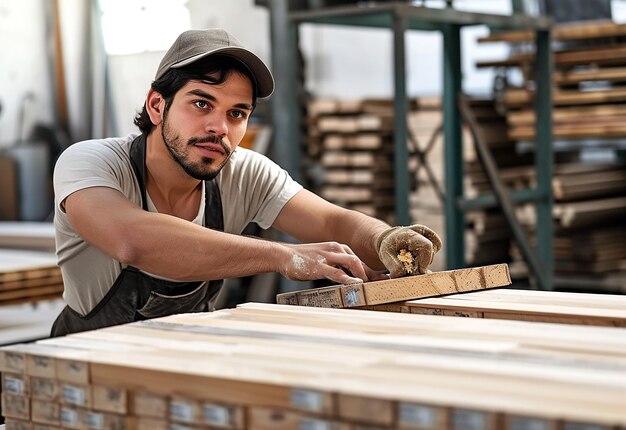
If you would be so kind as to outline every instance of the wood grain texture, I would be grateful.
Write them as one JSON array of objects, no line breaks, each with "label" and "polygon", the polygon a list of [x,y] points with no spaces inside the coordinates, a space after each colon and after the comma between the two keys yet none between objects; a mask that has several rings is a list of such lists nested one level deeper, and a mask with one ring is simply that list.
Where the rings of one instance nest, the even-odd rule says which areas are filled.
[{"label": "wood grain texture", "polygon": [[511,283],[507,264],[499,264],[488,266],[439,272],[428,274],[350,285],[327,287],[277,295],[277,303],[305,306],[336,308],[345,308],[390,303],[424,297],[428,297],[507,286]]},{"label": "wood grain texture", "polygon": [[454,316],[556,323],[622,327],[626,327],[626,296],[618,295],[603,295],[579,293],[535,291],[504,289],[489,291],[480,291],[435,298],[425,298],[398,303],[391,307],[386,305],[370,306],[363,309],[390,312],[408,312],[417,314]]}]

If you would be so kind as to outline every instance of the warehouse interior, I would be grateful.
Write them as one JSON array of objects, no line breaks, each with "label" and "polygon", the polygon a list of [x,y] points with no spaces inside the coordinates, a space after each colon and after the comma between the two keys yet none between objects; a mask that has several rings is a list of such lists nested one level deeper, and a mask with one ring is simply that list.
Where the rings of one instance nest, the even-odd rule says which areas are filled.
[{"label": "warehouse interior", "polygon": [[[2,375],[0,429],[243,429],[618,430],[626,428],[626,25],[626,0],[208,0],[0,0],[0,371]],[[443,242],[426,269],[383,280],[374,277],[355,285],[326,279],[297,280],[272,270],[226,279],[213,304],[216,312],[171,313],[162,318],[140,317],[132,323],[49,337],[54,322],[68,304],[61,267],[67,258],[59,249],[59,219],[55,220],[55,164],[77,142],[138,134],[134,118],[142,110],[161,60],[180,33],[211,28],[226,29],[270,68],[275,84],[272,96],[256,100],[240,146],[269,158],[307,190],[333,204],[385,222],[389,226],[427,225]],[[290,245],[300,241],[278,229],[250,222],[240,235]],[[93,215],[103,225],[113,221]]]}]

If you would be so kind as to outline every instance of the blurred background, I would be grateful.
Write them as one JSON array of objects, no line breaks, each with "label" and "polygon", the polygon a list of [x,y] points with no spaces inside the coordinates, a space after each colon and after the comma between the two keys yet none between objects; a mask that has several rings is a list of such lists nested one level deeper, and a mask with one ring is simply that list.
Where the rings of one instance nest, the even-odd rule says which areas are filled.
[{"label": "blurred background", "polygon": [[[452,233],[445,221],[454,215],[444,201],[451,198],[445,168],[451,149],[443,150],[446,137],[442,96],[445,88],[443,27],[432,26],[434,31],[410,30],[404,34],[405,71],[397,71],[394,33],[389,27],[353,25],[346,12],[381,6],[392,2],[239,0],[0,0],[0,246],[5,296],[0,291],[0,317],[12,321],[27,308],[59,310],[62,282],[54,261],[52,170],[62,150],[80,140],[123,135],[136,131],[132,119],[143,103],[160,59],[181,31],[219,26],[228,30],[271,66],[278,83],[274,97],[260,102],[243,144],[276,160],[304,185],[333,202],[397,224],[419,222],[430,226],[444,237],[447,249],[438,254],[433,270],[506,262],[510,264],[517,287],[620,293],[626,292],[626,216],[624,160],[626,128],[622,126],[626,57],[622,24],[626,19],[626,0],[466,0],[398,2],[416,7],[475,13],[472,24],[460,27],[459,49],[454,53],[461,92],[471,97],[467,105],[480,124],[472,124],[466,114],[461,121],[462,143],[453,151],[463,160],[461,196],[468,199],[492,193],[495,185],[476,150],[476,134],[493,136],[487,143],[499,169],[496,175],[509,192],[534,186],[542,172],[533,170],[534,137],[531,99],[536,83],[529,69],[536,48],[532,38],[488,40],[488,36],[506,29],[512,15],[550,18],[564,29],[598,23],[607,33],[569,37],[553,31],[551,47],[555,60],[553,119],[547,119],[554,132],[550,143],[554,160],[548,180],[555,198],[548,210],[552,232],[549,242],[550,263],[536,271],[529,256],[538,245],[534,235],[538,217],[531,201],[515,204],[516,228],[497,203],[476,205],[461,215],[462,230]],[[271,275],[229,281],[220,306],[227,307],[246,301],[273,301],[276,292],[306,288]],[[406,92],[406,131],[397,129],[398,72]],[[314,21],[307,14],[322,11],[343,16],[338,25]],[[399,131],[405,134],[405,179],[395,173],[403,160],[397,156]],[[502,28],[484,24],[480,14],[503,16]],[[277,239],[278,233],[249,226],[247,233]],[[562,78],[574,72],[601,73],[585,78]],[[604,127],[571,127],[582,120]],[[43,282],[25,282],[36,270]],[[286,16],[301,13],[301,19],[290,21]],[[590,101],[584,97],[601,93],[601,97]],[[527,243],[520,245],[519,234],[527,236]],[[561,60],[559,52],[577,57]]]}]

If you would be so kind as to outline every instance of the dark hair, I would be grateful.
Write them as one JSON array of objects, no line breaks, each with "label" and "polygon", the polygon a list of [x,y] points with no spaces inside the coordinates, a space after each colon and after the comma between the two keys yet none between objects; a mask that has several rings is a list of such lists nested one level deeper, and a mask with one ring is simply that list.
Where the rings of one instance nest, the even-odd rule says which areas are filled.
[{"label": "dark hair", "polygon": [[[256,106],[257,94],[257,87],[255,78],[247,67],[240,61],[236,58],[224,55],[214,55],[201,59],[185,67],[169,69],[161,78],[152,82],[151,88],[162,95],[165,101],[165,112],[169,109],[175,95],[180,89],[190,81],[197,81],[213,85],[217,85],[223,83],[233,72],[241,74],[245,76],[251,81],[253,88],[253,107]],[[142,132],[146,134],[150,132],[154,126],[147,112],[145,102],[143,108],[134,118],[134,123]]]}]

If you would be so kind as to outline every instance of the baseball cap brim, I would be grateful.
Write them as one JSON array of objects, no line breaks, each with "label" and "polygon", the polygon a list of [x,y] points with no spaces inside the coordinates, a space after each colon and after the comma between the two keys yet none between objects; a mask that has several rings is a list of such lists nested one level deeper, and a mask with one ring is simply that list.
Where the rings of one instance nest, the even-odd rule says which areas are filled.
[{"label": "baseball cap brim", "polygon": [[244,48],[236,47],[228,47],[218,48],[201,53],[185,59],[170,66],[170,68],[179,68],[183,67],[208,56],[217,54],[224,55],[237,59],[247,67],[256,81],[257,96],[261,98],[270,96],[274,90],[274,81],[270,70],[260,58],[250,51]]}]

